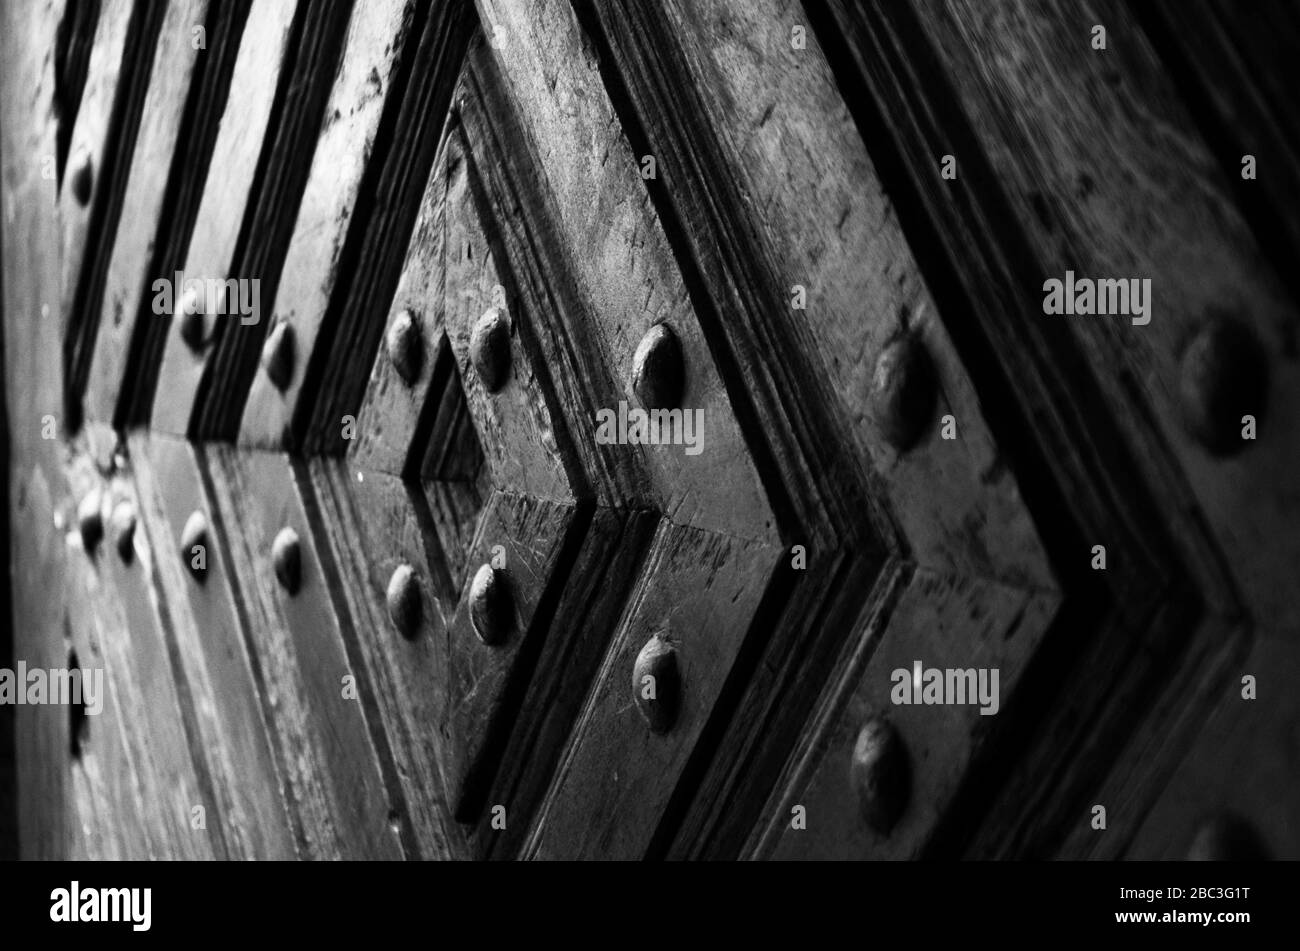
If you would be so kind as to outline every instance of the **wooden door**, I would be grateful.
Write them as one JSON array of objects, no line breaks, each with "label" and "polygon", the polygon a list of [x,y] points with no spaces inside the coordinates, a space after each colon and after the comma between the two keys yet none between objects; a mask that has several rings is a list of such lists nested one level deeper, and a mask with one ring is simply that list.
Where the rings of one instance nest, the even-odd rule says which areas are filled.
[{"label": "wooden door", "polygon": [[53,705],[16,707],[19,841],[25,857],[854,859],[1300,855],[1295,808],[1297,625],[1296,387],[1297,125],[1286,92],[1296,18],[1280,3],[1245,21],[1224,2],[1119,4],[713,0],[330,0],[73,0],[6,5],[0,147],[13,657],[31,667],[103,669],[103,712]]}]

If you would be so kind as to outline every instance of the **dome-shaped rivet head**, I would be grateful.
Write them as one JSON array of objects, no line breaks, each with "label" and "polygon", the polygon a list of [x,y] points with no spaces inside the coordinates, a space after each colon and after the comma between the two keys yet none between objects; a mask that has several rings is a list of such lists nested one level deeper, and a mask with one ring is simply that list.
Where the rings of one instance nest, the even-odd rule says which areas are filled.
[{"label": "dome-shaped rivet head", "polygon": [[273,385],[281,391],[286,389],[292,377],[294,364],[294,336],[292,326],[282,319],[271,331],[264,346],[262,354],[262,362],[266,372]]},{"label": "dome-shaped rivet head", "polygon": [[127,500],[121,500],[113,507],[110,519],[110,528],[114,544],[120,557],[124,562],[129,563],[134,559],[134,547],[133,543],[136,524],[136,516],[133,504]]},{"label": "dome-shaped rivet head", "polygon": [[498,645],[504,642],[509,633],[513,620],[513,608],[508,582],[503,571],[495,568],[489,564],[483,564],[478,570],[472,581],[469,596],[469,613],[473,628],[480,640],[489,645]]},{"label": "dome-shaped rivet head", "polygon": [[272,547],[272,560],[276,576],[282,586],[291,596],[297,593],[301,583],[301,556],[299,538],[293,528],[285,527],[277,534]]},{"label": "dome-shaped rivet head", "polygon": [[880,835],[888,835],[904,811],[910,796],[911,779],[909,762],[902,741],[894,727],[882,717],[874,717],[862,726],[853,749],[850,774],[852,785],[857,793],[860,812],[868,827]]},{"label": "dome-shaped rivet head", "polygon": [[634,393],[646,410],[675,408],[680,406],[685,380],[684,361],[680,342],[676,334],[668,325],[662,323],[654,326],[643,336],[634,353],[632,381]]},{"label": "dome-shaped rivet head", "polygon": [[1251,330],[1243,323],[1230,317],[1216,316],[1210,319],[1189,342],[1182,356],[1179,383],[1179,398],[1188,431],[1213,455],[1225,455],[1240,451],[1248,441],[1242,438],[1243,416],[1249,415],[1260,418],[1264,412],[1268,381],[1268,367],[1264,350]]},{"label": "dome-shaped rivet head", "polygon": [[1231,814],[1221,814],[1208,819],[1199,826],[1187,853],[1186,861],[1264,861],[1269,857],[1266,849],[1251,826],[1239,817]]},{"label": "dome-shaped rivet head", "polygon": [[403,310],[397,316],[390,327],[386,336],[386,347],[390,361],[398,374],[407,385],[413,384],[419,375],[423,360],[423,341],[420,328],[413,313],[409,310]]},{"label": "dome-shaped rivet head", "polygon": [[472,329],[470,341],[470,358],[476,372],[487,391],[494,392],[503,386],[508,376],[511,360],[509,324],[502,308],[493,307],[484,312]]},{"label": "dome-shaped rivet head", "polygon": [[176,308],[180,334],[185,343],[193,350],[199,350],[206,341],[207,329],[206,317],[203,311],[203,303],[198,292],[192,288],[186,291]]},{"label": "dome-shaped rivet head", "polygon": [[94,553],[104,535],[102,516],[103,497],[100,488],[94,487],[82,499],[78,507],[78,525],[83,548],[88,553]]},{"label": "dome-shaped rivet head", "polygon": [[413,638],[417,632],[421,618],[422,608],[421,594],[412,567],[402,563],[393,573],[387,587],[386,597],[388,614],[398,631],[406,638]]},{"label": "dome-shaped rivet head", "polygon": [[89,149],[82,147],[77,150],[71,164],[71,174],[70,183],[72,195],[80,205],[86,206],[89,202],[91,196],[93,181],[93,162]]},{"label": "dome-shaped rivet head", "polygon": [[181,538],[181,555],[191,575],[201,582],[205,577],[208,554],[209,536],[207,519],[204,512],[195,510],[188,518],[183,528]]},{"label": "dome-shaped rivet head", "polygon": [[633,695],[636,706],[652,732],[661,735],[671,730],[677,718],[681,695],[681,680],[676,647],[661,634],[655,634],[642,648],[634,663],[632,679]]},{"label": "dome-shaped rivet head", "polygon": [[914,446],[932,421],[936,398],[936,383],[933,363],[924,345],[913,336],[903,336],[892,341],[883,348],[876,363],[871,384],[870,403],[872,416],[883,437],[900,453]]}]

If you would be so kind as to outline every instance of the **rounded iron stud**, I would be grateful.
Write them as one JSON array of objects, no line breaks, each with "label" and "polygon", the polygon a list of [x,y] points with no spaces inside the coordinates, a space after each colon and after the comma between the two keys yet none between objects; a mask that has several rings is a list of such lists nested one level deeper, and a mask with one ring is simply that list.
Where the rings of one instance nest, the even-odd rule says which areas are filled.
[{"label": "rounded iron stud", "polygon": [[639,653],[634,664],[632,682],[634,700],[639,711],[653,733],[662,734],[669,732],[676,722],[681,696],[681,678],[676,647],[658,632],[647,641]]},{"label": "rounded iron stud", "polygon": [[1261,861],[1269,859],[1267,851],[1252,827],[1237,815],[1225,813],[1208,818],[1198,827],[1185,859],[1189,861]]},{"label": "rounded iron stud", "polygon": [[469,599],[469,614],[474,631],[481,641],[489,645],[499,645],[507,639],[513,619],[513,609],[508,583],[504,572],[484,563],[476,573],[471,584]]},{"label": "rounded iron stud", "polygon": [[422,610],[421,594],[412,567],[404,564],[397,566],[390,579],[386,593],[388,615],[400,634],[409,639],[414,637],[418,631]]},{"label": "rounded iron stud", "polygon": [[850,773],[852,784],[857,794],[860,812],[868,827],[880,835],[888,835],[906,808],[911,789],[910,767],[905,748],[895,728],[882,717],[873,717],[862,726],[853,748]]},{"label": "rounded iron stud", "polygon": [[391,362],[401,379],[409,385],[414,383],[420,372],[423,360],[423,341],[420,328],[412,311],[403,309],[396,317],[386,336],[386,348]]},{"label": "rounded iron stud", "polygon": [[292,596],[298,592],[301,584],[301,555],[299,537],[291,527],[285,527],[277,534],[272,547],[272,560],[276,576],[283,588]]},{"label": "rounded iron stud", "polygon": [[1211,318],[1192,339],[1184,351],[1180,365],[1179,396],[1185,424],[1192,435],[1213,455],[1227,455],[1240,451],[1248,441],[1242,438],[1243,415],[1262,416],[1267,392],[1267,360],[1262,347],[1250,329],[1240,321],[1224,315]]},{"label": "rounded iron stud", "polygon": [[681,402],[685,381],[684,361],[680,342],[674,331],[665,323],[654,325],[643,337],[636,348],[633,358],[633,387],[638,399],[647,410],[677,408]]},{"label": "rounded iron stud", "polygon": [[134,535],[136,527],[136,518],[134,506],[129,500],[120,500],[113,508],[110,518],[110,527],[115,546],[122,561],[129,564],[134,559]]},{"label": "rounded iron stud", "polygon": [[883,348],[877,360],[872,378],[870,398],[871,413],[884,439],[899,452],[904,452],[916,444],[932,421],[936,398],[936,383],[933,363],[924,345],[913,336],[904,336],[892,341]]},{"label": "rounded iron stud", "polygon": [[292,378],[294,366],[294,336],[292,326],[282,319],[272,330],[265,343],[262,355],[262,362],[269,379],[276,388],[282,391],[286,389]]},{"label": "rounded iron stud", "polygon": [[207,334],[206,317],[203,311],[203,304],[198,293],[191,288],[186,291],[177,307],[177,316],[180,334],[185,343],[193,350],[199,350],[205,344]]},{"label": "rounded iron stud", "polygon": [[103,537],[104,531],[102,512],[103,496],[100,487],[93,487],[82,499],[78,507],[78,527],[84,550],[93,555]]},{"label": "rounded iron stud", "polygon": [[511,362],[510,331],[506,315],[501,308],[493,307],[484,312],[472,329],[470,341],[470,358],[476,372],[488,392],[495,392],[503,386],[508,376]]},{"label": "rounded iron stud", "polygon": [[70,186],[73,197],[83,207],[89,203],[91,197],[93,182],[93,161],[89,150],[82,146],[77,151],[72,161]]}]

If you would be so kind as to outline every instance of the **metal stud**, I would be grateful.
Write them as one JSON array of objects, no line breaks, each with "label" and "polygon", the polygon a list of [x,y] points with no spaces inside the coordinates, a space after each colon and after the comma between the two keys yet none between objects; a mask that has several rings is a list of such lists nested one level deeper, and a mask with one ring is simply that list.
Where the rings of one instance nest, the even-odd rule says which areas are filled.
[{"label": "metal stud", "polygon": [[493,307],[484,312],[472,329],[470,341],[470,359],[485,388],[490,392],[495,392],[503,386],[508,376],[511,360],[509,324],[505,313],[501,308]]},{"label": "metal stud", "polygon": [[877,359],[871,384],[870,403],[872,416],[883,437],[900,453],[914,446],[931,422],[936,400],[936,383],[933,363],[924,345],[916,337],[908,335],[896,339],[885,346]]},{"label": "metal stud", "polygon": [[504,642],[509,633],[513,619],[513,607],[508,582],[503,571],[495,568],[489,564],[483,564],[478,570],[471,584],[469,596],[469,614],[474,631],[481,641],[489,645],[498,645]]},{"label": "metal stud", "polygon": [[389,328],[386,339],[386,348],[391,362],[398,374],[408,385],[413,384],[419,375],[423,360],[423,341],[419,325],[413,313],[409,310],[402,310]]},{"label": "metal stud", "polygon": [[197,292],[192,288],[186,291],[179,304],[177,313],[180,336],[192,350],[199,350],[206,341],[206,319],[202,309],[202,302]]},{"label": "metal stud", "polygon": [[134,506],[129,500],[122,499],[114,506],[110,518],[110,529],[115,546],[122,561],[129,564],[134,559],[134,534],[136,526],[136,518]]},{"label": "metal stud", "polygon": [[681,694],[681,680],[676,647],[660,633],[656,633],[642,648],[634,663],[632,681],[634,702],[653,733],[663,734],[671,730],[677,718]]},{"label": "metal stud", "polygon": [[390,618],[400,633],[408,639],[414,637],[418,630],[422,611],[422,604],[420,591],[413,569],[407,563],[398,566],[391,576],[386,593],[387,607]]},{"label": "metal stud", "polygon": [[[201,581],[205,579],[209,539],[208,524],[205,514],[201,511],[196,510],[189,517],[184,525],[181,537],[181,553],[186,565],[192,576]],[[201,552],[195,551],[196,546]]]},{"label": "metal stud", "polygon": [[296,532],[290,527],[285,527],[277,534],[272,547],[272,560],[276,576],[282,586],[290,596],[297,594],[301,584],[301,556],[299,538]]},{"label": "metal stud", "polygon": [[91,196],[93,181],[93,161],[89,150],[81,146],[77,151],[72,162],[70,185],[72,194],[76,201],[84,207],[88,204]]},{"label": "metal stud", "polygon": [[675,332],[666,324],[661,323],[654,326],[643,336],[633,356],[633,389],[643,406],[648,410],[676,408],[680,405],[685,382],[685,373],[681,344]]},{"label": "metal stud", "polygon": [[262,361],[268,377],[276,388],[282,391],[286,389],[292,377],[294,364],[294,336],[292,326],[282,319],[272,330],[265,343],[262,355]]},{"label": "metal stud", "polygon": [[1187,346],[1183,354],[1180,368],[1179,395],[1185,423],[1190,433],[1213,455],[1227,455],[1241,450],[1248,442],[1241,437],[1244,415],[1262,416],[1267,392],[1267,360],[1263,349],[1253,333],[1243,322],[1230,317],[1218,315],[1209,319]]},{"label": "metal stud", "polygon": [[84,550],[88,553],[93,553],[102,539],[104,532],[102,514],[103,497],[100,487],[93,487],[82,499],[78,507],[78,520],[79,530]]},{"label": "metal stud", "polygon": [[1251,826],[1238,816],[1225,813],[1210,817],[1199,826],[1186,856],[1187,861],[1261,861],[1269,859],[1268,852]]},{"label": "metal stud", "polygon": [[862,726],[853,749],[850,772],[851,782],[858,796],[860,812],[867,825],[880,835],[888,835],[904,811],[911,793],[910,767],[905,748],[895,728],[882,717],[873,717]]}]

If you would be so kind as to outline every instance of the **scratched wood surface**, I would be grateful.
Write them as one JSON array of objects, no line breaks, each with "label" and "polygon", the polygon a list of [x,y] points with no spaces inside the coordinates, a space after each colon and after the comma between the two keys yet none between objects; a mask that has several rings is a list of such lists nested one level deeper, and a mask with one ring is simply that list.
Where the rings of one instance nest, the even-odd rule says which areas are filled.
[{"label": "scratched wood surface", "polygon": [[[1297,187],[1294,12],[1272,3],[1245,19],[1222,0],[1143,5],[958,0],[628,0],[334,0],[321,4],[19,0],[0,11],[0,299],[2,309],[14,656],[31,666],[103,668],[104,712],[26,705],[13,716],[21,854],[36,858],[797,859],[1182,856],[1207,817],[1244,822],[1272,856],[1300,856],[1292,744],[1300,711],[1283,682],[1295,672],[1296,461]],[[703,414],[702,452],[598,439],[597,411],[642,406],[633,357],[646,334],[666,326],[682,345],[681,410]],[[1152,279],[1152,322],[1044,315],[1044,279],[1083,276]],[[869,822],[851,766],[862,725],[883,716],[898,736],[911,787],[893,822]],[[999,672],[998,707],[894,704],[893,672],[914,664]],[[152,312],[154,279],[257,280],[260,313],[166,317]],[[632,682],[638,655],[651,640],[673,646],[681,688],[669,727],[651,730]],[[1223,440],[1201,370],[1225,352],[1259,430],[1253,441]],[[471,580],[488,564],[508,594],[500,643],[480,637]],[[506,370],[493,382],[473,328],[490,311],[502,319]],[[1092,803],[1108,807],[1106,835],[1090,827]],[[1259,700],[1241,699],[1242,675],[1258,675]],[[200,514],[205,566],[189,564]],[[1222,349],[1220,327],[1248,343]]]}]

